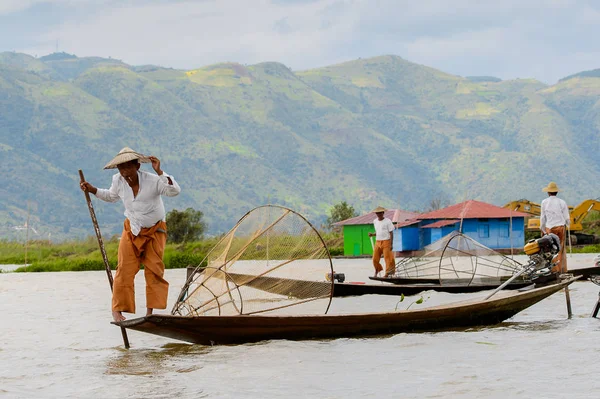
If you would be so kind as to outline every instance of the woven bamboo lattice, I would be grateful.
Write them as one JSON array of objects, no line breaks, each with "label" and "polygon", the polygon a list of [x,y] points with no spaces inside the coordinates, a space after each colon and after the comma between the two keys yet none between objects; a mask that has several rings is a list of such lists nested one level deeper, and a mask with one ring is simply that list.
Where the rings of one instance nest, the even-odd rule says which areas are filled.
[{"label": "woven bamboo lattice", "polygon": [[325,282],[325,276],[334,271],[328,249],[316,229],[303,217],[290,209],[274,205],[265,205],[252,210],[242,217],[238,222],[217,244],[208,254],[202,263],[205,267],[198,266],[184,286],[172,313],[176,315],[195,316],[249,315],[258,313],[279,314],[323,314],[328,312],[333,292],[333,281]]},{"label": "woven bamboo lattice", "polygon": [[523,268],[520,263],[485,246],[464,234],[455,231],[426,247],[425,252],[422,256],[401,259],[396,265],[394,277],[401,278],[408,278],[439,279],[439,284],[468,285],[501,283]]}]

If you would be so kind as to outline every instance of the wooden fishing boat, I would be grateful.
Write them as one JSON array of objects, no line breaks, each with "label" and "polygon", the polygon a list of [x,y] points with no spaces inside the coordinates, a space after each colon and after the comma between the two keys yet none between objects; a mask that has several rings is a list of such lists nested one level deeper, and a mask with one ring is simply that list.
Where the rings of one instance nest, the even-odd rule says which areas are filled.
[{"label": "wooden fishing boat", "polygon": [[[390,278],[377,278],[371,277],[371,279],[383,282],[393,282],[393,284],[369,284],[361,282],[334,282],[333,289],[333,297],[343,297],[367,295],[377,295],[408,296],[415,295],[428,290],[439,292],[456,293],[471,293],[495,289],[503,282],[495,280],[483,283],[469,285],[467,281],[463,282],[459,281],[453,284],[447,283],[443,285],[439,283],[439,280],[429,283],[427,279],[415,279],[410,283],[406,284],[396,283],[396,279]],[[290,295],[301,299],[305,299],[310,297],[305,290],[306,281],[278,277],[254,276],[236,273],[228,273],[229,278],[235,283],[239,284],[243,283],[272,293]],[[508,290],[520,289],[532,285],[532,281],[518,280],[506,286]],[[325,288],[331,287],[331,282],[323,281],[321,282],[313,282],[312,286],[321,285]],[[193,274],[193,269],[188,269],[188,280]]]},{"label": "wooden fishing boat", "polygon": [[581,276],[581,278],[586,279],[590,279],[590,277],[596,275],[600,275],[600,263],[596,263],[596,264],[597,265],[588,267],[580,268],[569,268],[568,273],[570,273],[574,275],[575,276]]},{"label": "wooden fishing boat", "polygon": [[[385,282],[403,286],[414,285],[421,285],[425,284],[440,285],[440,278],[410,277],[399,277],[393,276],[391,277],[369,277],[370,280]],[[459,292],[475,292],[481,290],[493,289],[504,281],[494,279],[482,280],[476,284],[482,288],[471,291],[460,291],[460,286],[467,286],[471,279],[457,279],[452,282],[452,287],[447,291],[442,287],[439,289],[431,288],[437,291],[458,293]],[[589,267],[569,268],[569,273],[575,276],[581,276],[582,279],[588,279],[594,275],[600,275],[600,263]],[[532,283],[532,281],[523,280],[510,283],[507,289],[517,289]]]},{"label": "wooden fishing boat", "polygon": [[[471,293],[495,289],[501,284],[501,282],[484,284],[474,284],[448,283],[444,284],[423,282],[418,279],[413,279],[413,281],[408,283],[378,284],[334,283],[333,297],[341,297],[365,295],[375,294],[380,295],[403,295],[407,296],[411,295],[415,295],[428,290],[439,292],[454,293]],[[533,284],[531,281],[519,280],[507,285],[504,289],[513,290],[521,289]],[[370,278],[373,280],[385,282],[392,282],[384,278]]]},{"label": "wooden fishing boat", "polygon": [[394,275],[389,277],[374,277],[370,276],[369,279],[371,280],[401,285],[422,284],[432,284],[439,285],[440,281],[439,277],[433,277],[429,278],[423,277],[399,277]]},{"label": "wooden fishing boat", "polygon": [[[380,295],[410,296],[428,290],[451,293],[470,293],[494,289],[504,282],[495,278],[475,284],[469,284],[470,281],[457,281],[453,284],[428,283],[424,282],[403,285],[395,283],[391,285],[385,284],[343,283],[335,282],[333,288],[333,297],[341,297],[367,295],[375,294]],[[306,299],[312,297],[305,289],[307,281],[277,277],[257,276],[235,273],[228,273],[228,277],[236,284],[244,284],[275,294],[282,294],[302,299]],[[507,285],[505,289],[519,289],[532,285],[532,281],[524,280],[518,280]],[[324,290],[330,288],[331,282],[325,281],[321,282],[312,282],[313,288],[317,285],[322,285]],[[374,280],[392,282],[393,278],[370,278]]]},{"label": "wooden fishing boat", "polygon": [[405,332],[434,331],[496,324],[505,320],[568,286],[578,278],[572,278],[562,282],[543,287],[516,291],[500,291],[489,299],[474,299],[422,309],[413,309],[394,312],[332,315],[264,315],[198,316],[154,315],[113,323],[121,327],[192,343],[209,345],[222,344],[238,344],[277,339],[298,340],[380,335]]},{"label": "wooden fishing boat", "polygon": [[[343,294],[343,288],[370,290],[374,288],[361,285],[339,285],[332,281],[321,281],[318,276],[335,276],[329,252],[318,232],[305,218],[288,208],[271,205],[256,208],[246,214],[208,253],[202,263],[189,274],[170,315],[155,315],[114,323],[124,329],[131,329],[197,344],[236,344],[275,339],[296,340],[378,335],[414,331],[428,331],[496,324],[568,286],[575,278],[538,288],[528,287],[521,290],[500,291],[483,298],[420,309],[404,310],[384,313],[328,314],[332,299]],[[494,276],[502,278],[500,271],[513,270],[503,259],[483,258],[480,249],[476,249],[479,261],[473,264],[477,272],[472,272],[469,286],[473,287],[475,280],[490,274],[485,270],[491,270]],[[396,295],[409,295],[409,290],[433,289],[431,285],[418,286],[404,287],[388,285],[405,292],[395,290]],[[452,273],[462,277],[463,268],[452,258]],[[444,288],[449,289],[453,285],[445,281]],[[459,292],[467,292],[462,284]],[[460,261],[474,258],[463,256]]]},{"label": "wooden fishing boat", "polygon": [[[395,284],[401,284],[405,285],[420,284],[443,285],[453,285],[457,287],[464,286],[464,287],[476,285],[482,287],[482,288],[475,291],[467,291],[470,292],[475,292],[481,290],[493,289],[493,288],[497,287],[509,279],[509,277],[499,278],[480,278],[476,281],[470,278],[460,279],[461,278],[442,280],[438,279],[412,278],[389,276],[391,277],[369,277],[370,280],[385,282]],[[517,288],[521,288],[528,285],[532,284],[532,280],[521,279],[508,285],[513,285]]]}]

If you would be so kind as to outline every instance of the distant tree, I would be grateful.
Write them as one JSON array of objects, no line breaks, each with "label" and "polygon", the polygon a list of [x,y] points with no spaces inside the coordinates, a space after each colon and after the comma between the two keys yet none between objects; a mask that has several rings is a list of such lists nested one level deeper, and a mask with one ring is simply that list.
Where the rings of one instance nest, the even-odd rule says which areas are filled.
[{"label": "distant tree", "polygon": [[429,205],[427,209],[427,211],[431,211],[438,210],[442,208],[442,199],[440,198],[435,198],[430,200]]},{"label": "distant tree", "polygon": [[429,212],[438,210],[448,206],[448,201],[444,195],[439,193],[436,193],[430,200],[428,205],[425,209],[424,212]]},{"label": "distant tree", "polygon": [[358,214],[353,207],[345,202],[347,201],[343,201],[334,205],[330,210],[330,215],[327,219],[327,225],[330,229],[334,223],[358,216]]},{"label": "distant tree", "polygon": [[202,220],[203,216],[203,212],[195,210],[192,208],[188,208],[184,211],[173,210],[167,213],[166,220],[167,224],[168,236],[169,241],[176,243],[188,242],[196,240],[202,237],[207,227],[206,223]]}]

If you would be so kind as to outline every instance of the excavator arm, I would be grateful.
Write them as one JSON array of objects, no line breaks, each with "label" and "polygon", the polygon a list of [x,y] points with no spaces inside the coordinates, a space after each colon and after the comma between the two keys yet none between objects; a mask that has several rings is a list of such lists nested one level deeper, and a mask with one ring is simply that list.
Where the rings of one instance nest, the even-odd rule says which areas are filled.
[{"label": "excavator arm", "polygon": [[533,216],[541,216],[541,208],[540,204],[534,203],[528,200],[524,199],[519,199],[521,200],[512,201],[504,205],[504,207],[515,211],[527,213]]},{"label": "excavator arm", "polygon": [[585,217],[591,211],[595,210],[600,212],[600,200],[596,199],[589,199],[584,201],[580,204],[575,207],[570,212],[571,225],[570,226],[571,231],[582,231],[583,229],[582,222]]},{"label": "excavator arm", "polygon": [[532,202],[526,199],[522,199],[518,200],[512,201],[502,206],[505,208],[511,209],[512,211],[516,211],[526,213],[532,216],[526,219],[526,229],[529,231],[535,230],[539,230],[540,226],[541,205],[537,203]]}]

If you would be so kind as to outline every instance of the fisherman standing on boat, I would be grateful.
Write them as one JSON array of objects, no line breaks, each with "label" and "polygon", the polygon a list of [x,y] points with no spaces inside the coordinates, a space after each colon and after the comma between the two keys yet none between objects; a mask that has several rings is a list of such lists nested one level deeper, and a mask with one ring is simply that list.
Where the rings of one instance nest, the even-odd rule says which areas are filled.
[{"label": "fisherman standing on boat", "polygon": [[567,273],[567,263],[565,247],[566,235],[566,229],[570,224],[570,216],[566,202],[556,196],[560,190],[555,182],[550,182],[547,187],[543,188],[543,191],[548,193],[548,198],[544,199],[541,204],[541,210],[540,227],[542,235],[552,233],[557,235],[560,241],[560,251],[557,257],[557,262],[552,269],[552,273]]},{"label": "fisherman standing on boat", "polygon": [[373,222],[375,230],[375,233],[369,233],[369,237],[376,236],[376,242],[373,249],[373,265],[375,269],[374,277],[376,277],[383,269],[380,263],[381,256],[383,253],[386,265],[386,270],[385,277],[388,277],[394,274],[395,270],[395,263],[392,251],[393,245],[393,233],[394,227],[392,221],[389,219],[384,217],[385,208],[380,206],[373,210],[377,217]]},{"label": "fisherman standing on boat", "polygon": [[[103,169],[118,169],[119,173],[112,176],[112,183],[110,189],[99,189],[87,182],[83,182],[79,185],[83,191],[90,192],[103,201],[110,202],[122,200],[125,207],[125,222],[118,250],[118,265],[113,287],[112,312],[114,320],[118,322],[126,319],[121,312],[135,313],[134,277],[140,269],[140,264],[144,264],[144,272],[146,283],[146,299],[147,315],[151,315],[154,309],[166,309],[169,283],[163,278],[164,270],[163,255],[167,237],[166,216],[161,194],[171,197],[177,196],[181,190],[174,178],[163,172],[159,158],[152,156],[147,157],[134,151],[126,146]],[[156,174],[140,171],[140,163],[151,163]]]}]

